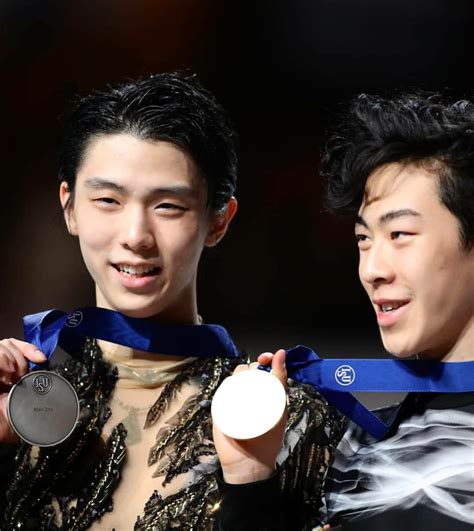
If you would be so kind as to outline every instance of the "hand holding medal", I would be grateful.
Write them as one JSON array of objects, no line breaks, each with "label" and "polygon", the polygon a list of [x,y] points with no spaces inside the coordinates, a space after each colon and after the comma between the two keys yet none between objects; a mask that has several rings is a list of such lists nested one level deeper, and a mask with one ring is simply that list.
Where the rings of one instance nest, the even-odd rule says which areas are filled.
[{"label": "hand holding medal", "polygon": [[28,372],[28,364],[37,364],[46,362],[47,358],[35,345],[15,339],[4,339],[0,344],[0,399],[1,403],[0,422],[0,442],[12,442],[16,440],[15,434],[28,443],[40,446],[50,446],[58,444],[67,438],[72,432],[76,424],[79,413],[79,401],[75,392],[70,383],[58,374],[44,370]]},{"label": "hand holding medal", "polygon": [[287,377],[285,365],[285,351],[279,350],[275,355],[263,354],[257,359],[262,366],[272,364],[272,374],[256,369],[257,364],[238,366],[232,376],[226,379],[215,393],[211,408],[214,426],[214,441],[222,467],[225,481],[229,483],[245,483],[266,479],[274,471],[276,458],[281,448],[286,424],[286,388]]},{"label": "hand holding medal", "polygon": [[16,441],[17,437],[9,422],[7,408],[8,410],[8,399],[10,390],[28,371],[28,362],[43,363],[46,361],[46,356],[33,345],[29,343],[12,338],[0,340],[0,442],[7,443]]},{"label": "hand holding medal", "polygon": [[[104,308],[93,307],[80,309],[68,314],[59,310],[50,310],[23,317],[26,342],[15,340],[6,340],[2,342],[0,366],[0,396],[2,409],[0,415],[0,442],[16,441],[15,433],[27,443],[39,446],[53,446],[61,443],[70,436],[77,424],[80,410],[78,397],[72,385],[62,376],[36,364],[49,360],[58,344],[68,353],[79,353],[85,337],[92,337],[150,352],[159,352],[170,355],[204,357],[215,357],[215,351],[224,357],[237,357],[239,352],[225,329],[218,325],[182,325],[164,326],[149,320],[130,317]],[[31,371],[27,372],[29,364]]]}]

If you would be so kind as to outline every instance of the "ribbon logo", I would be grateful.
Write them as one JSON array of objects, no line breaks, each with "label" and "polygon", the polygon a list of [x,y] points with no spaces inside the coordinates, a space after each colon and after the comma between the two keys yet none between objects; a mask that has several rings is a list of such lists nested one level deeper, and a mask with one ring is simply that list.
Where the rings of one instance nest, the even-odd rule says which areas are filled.
[{"label": "ribbon logo", "polygon": [[349,365],[341,365],[336,369],[335,374],[335,379],[338,384],[342,386],[346,386],[350,385],[354,382],[355,378],[355,370]]},{"label": "ribbon logo", "polygon": [[77,310],[69,315],[68,316],[65,322],[65,326],[72,328],[79,326],[83,320],[83,314],[81,311]]}]

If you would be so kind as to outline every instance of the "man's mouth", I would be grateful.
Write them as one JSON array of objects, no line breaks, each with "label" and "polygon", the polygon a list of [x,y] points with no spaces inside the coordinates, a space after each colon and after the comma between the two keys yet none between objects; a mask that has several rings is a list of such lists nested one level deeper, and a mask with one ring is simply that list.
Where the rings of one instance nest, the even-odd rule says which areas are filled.
[{"label": "man's mouth", "polygon": [[376,312],[378,325],[382,327],[389,327],[400,321],[406,312],[406,309],[411,300],[399,300],[377,299],[373,301]]},{"label": "man's mouth", "polygon": [[396,301],[380,303],[376,303],[380,311],[384,313],[392,312],[405,305],[410,301],[406,300],[404,301]]},{"label": "man's mouth", "polygon": [[126,276],[138,278],[153,276],[159,273],[161,268],[157,266],[150,264],[133,265],[121,263],[116,264],[111,264],[117,271]]}]

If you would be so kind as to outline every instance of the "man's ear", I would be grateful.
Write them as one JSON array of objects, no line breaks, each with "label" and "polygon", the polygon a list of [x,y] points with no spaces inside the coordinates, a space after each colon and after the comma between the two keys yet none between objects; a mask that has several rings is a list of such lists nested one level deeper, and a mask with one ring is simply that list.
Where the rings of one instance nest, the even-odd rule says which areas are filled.
[{"label": "man's ear", "polygon": [[213,247],[223,238],[227,231],[229,225],[237,210],[238,203],[236,197],[231,197],[224,208],[213,214],[212,222],[205,243],[205,247]]},{"label": "man's ear", "polygon": [[63,180],[60,185],[59,194],[60,201],[62,206],[64,216],[66,224],[68,230],[71,235],[77,235],[77,227],[74,215],[74,211],[72,197],[68,184]]}]

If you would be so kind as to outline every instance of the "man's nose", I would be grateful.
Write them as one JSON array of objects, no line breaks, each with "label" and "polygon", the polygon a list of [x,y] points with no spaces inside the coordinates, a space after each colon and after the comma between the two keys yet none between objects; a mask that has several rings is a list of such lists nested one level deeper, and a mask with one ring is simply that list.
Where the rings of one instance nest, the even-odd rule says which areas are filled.
[{"label": "man's nose", "polygon": [[359,264],[359,275],[362,281],[374,285],[382,283],[389,283],[393,281],[395,277],[395,273],[391,256],[390,249],[383,242],[378,243],[374,243],[371,248],[361,253]]},{"label": "man's nose", "polygon": [[119,240],[121,245],[135,251],[150,249],[154,247],[155,243],[155,238],[153,230],[153,225],[146,210],[139,206],[129,207],[125,213],[121,221],[121,227]]}]

